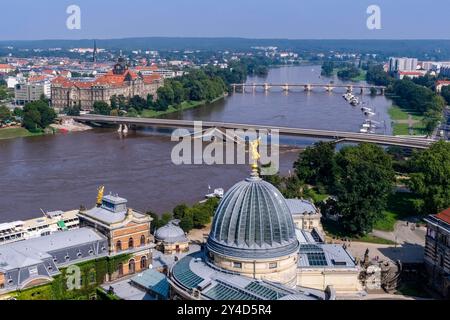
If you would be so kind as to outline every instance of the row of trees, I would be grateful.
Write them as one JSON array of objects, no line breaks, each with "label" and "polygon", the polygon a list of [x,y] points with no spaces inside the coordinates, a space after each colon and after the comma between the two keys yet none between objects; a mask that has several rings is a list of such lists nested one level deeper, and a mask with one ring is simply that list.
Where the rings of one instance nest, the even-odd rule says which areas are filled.
[{"label": "row of trees", "polygon": [[339,215],[342,226],[349,234],[362,235],[370,232],[377,221],[383,218],[383,211],[386,209],[388,198],[392,193],[395,182],[395,175],[394,164],[399,160],[395,157],[403,158],[403,172],[407,172],[410,177],[407,182],[410,189],[419,198],[413,202],[417,213],[428,214],[434,214],[450,206],[450,144],[443,142],[437,142],[430,148],[424,151],[416,152],[409,158],[405,158],[397,152],[386,151],[379,146],[368,144],[344,147],[339,152],[335,152],[335,146],[331,143],[320,142],[301,153],[294,165],[296,175],[284,179],[278,176],[264,177],[278,187],[286,197],[308,197],[312,186],[323,193],[330,194],[337,200],[331,210]]},{"label": "row of trees", "polygon": [[389,93],[392,94],[392,98],[396,104],[400,107],[425,116],[423,121],[427,132],[431,133],[437,125],[442,119],[442,114],[445,107],[446,103],[443,97],[437,94],[430,89],[421,85],[416,84],[412,81],[408,79],[404,79],[402,80],[394,81],[388,89]]},{"label": "row of trees", "polygon": [[167,224],[170,220],[175,219],[180,220],[180,226],[185,232],[189,232],[191,230],[195,228],[201,228],[210,223],[216,209],[220,201],[216,198],[212,198],[203,203],[198,203],[190,207],[185,204],[181,204],[175,207],[172,212],[164,213],[160,218],[156,213],[152,212],[147,213],[152,216],[153,220],[152,224],[155,230]]}]

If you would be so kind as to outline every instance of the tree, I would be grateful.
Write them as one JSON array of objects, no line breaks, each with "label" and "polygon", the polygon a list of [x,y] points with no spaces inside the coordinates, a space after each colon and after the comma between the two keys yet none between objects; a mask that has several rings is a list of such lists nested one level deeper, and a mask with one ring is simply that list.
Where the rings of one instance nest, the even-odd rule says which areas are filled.
[{"label": "tree", "polygon": [[159,101],[160,105],[166,107],[174,103],[174,92],[169,82],[163,86],[157,89],[158,103]]},{"label": "tree", "polygon": [[0,123],[3,122],[5,122],[11,119],[11,113],[9,109],[5,106],[0,105]]},{"label": "tree", "polygon": [[188,232],[194,228],[193,214],[191,211],[187,210],[183,217],[182,216],[179,226],[184,230],[182,231]]},{"label": "tree", "polygon": [[189,207],[185,204],[179,204],[181,205],[177,205],[173,210],[173,215],[175,219],[179,219],[181,220],[185,214],[188,208]]},{"label": "tree", "polygon": [[293,164],[299,179],[304,181],[309,184],[316,185],[321,184],[330,188],[333,184],[335,161],[334,163],[335,147],[333,143],[325,142],[317,142],[313,147],[309,147],[299,154],[299,159]]},{"label": "tree", "polygon": [[431,146],[430,148],[424,151],[414,153],[410,161],[410,168],[411,172],[408,184],[412,191],[419,195],[420,199],[415,202],[416,209],[426,214],[435,214],[444,209],[450,207],[450,144],[443,141],[439,141]]},{"label": "tree", "polygon": [[102,101],[95,101],[93,107],[93,111],[95,114],[106,115],[110,115],[112,109],[111,108],[106,102]]},{"label": "tree", "polygon": [[193,216],[193,223],[195,228],[201,228],[205,225],[209,223],[211,219],[211,216],[208,211],[203,207],[199,205],[194,205],[193,207],[188,209],[188,212],[191,212]]},{"label": "tree", "polygon": [[53,108],[49,107],[45,101],[40,100],[28,103],[24,106],[23,113],[24,113],[23,120],[24,125],[28,130],[33,131],[38,131],[44,129],[53,122],[56,117],[56,114]]},{"label": "tree", "polygon": [[322,66],[322,68],[321,75],[329,77],[333,75],[334,67],[334,63],[331,61],[325,61]]},{"label": "tree", "polygon": [[18,107],[16,107],[15,109],[14,107],[13,115],[17,117],[21,117],[22,118],[24,114],[24,113],[23,109],[22,109]]},{"label": "tree", "polygon": [[342,227],[351,234],[362,235],[372,230],[374,224],[382,215],[383,210],[386,208],[388,197],[391,193],[394,180],[395,177],[390,156],[385,153],[382,148],[375,145],[367,144],[361,144],[355,147],[344,147],[336,156],[335,194],[338,200],[336,209],[341,216]]},{"label": "tree", "polygon": [[382,65],[376,65],[372,66],[369,66],[369,67],[366,74],[366,81],[371,84],[383,86],[388,86],[394,79],[388,75],[388,73],[384,71],[384,69]]}]

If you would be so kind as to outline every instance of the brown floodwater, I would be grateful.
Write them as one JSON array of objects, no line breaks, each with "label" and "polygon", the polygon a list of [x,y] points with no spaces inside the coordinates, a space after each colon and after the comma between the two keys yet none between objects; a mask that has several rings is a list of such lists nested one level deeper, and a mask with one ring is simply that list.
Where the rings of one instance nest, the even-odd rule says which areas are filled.
[{"label": "brown floodwater", "polygon": [[[208,187],[226,189],[249,175],[249,165],[174,165],[171,160],[172,149],[176,142],[171,142],[169,136],[160,132],[156,135],[152,129],[130,131],[126,137],[120,136],[115,129],[95,129],[86,132],[4,140],[0,140],[0,222],[31,218],[41,214],[40,208],[45,211],[74,209],[82,205],[89,207],[94,205],[98,186],[104,185],[107,192],[117,193],[129,200],[129,206],[143,211],[150,210],[163,213],[184,202],[192,204],[200,200],[209,192]],[[275,90],[269,93],[258,92],[233,95],[214,104],[170,115],[171,118],[191,119],[279,125],[296,127],[352,131],[356,132],[365,118],[358,108],[352,108],[342,97],[342,92],[326,93],[321,88],[309,93],[301,91],[285,93]],[[330,79],[320,77],[320,65],[272,69],[266,79],[250,78],[247,82],[300,83],[327,83]],[[391,134],[390,118],[386,112],[391,102],[383,96],[371,97],[366,95],[362,98],[377,112],[373,119],[382,123],[376,133]],[[287,174],[298,155],[299,149],[283,148],[280,153],[280,169],[282,174]],[[312,139],[283,138],[280,143],[303,147],[312,143]]]}]

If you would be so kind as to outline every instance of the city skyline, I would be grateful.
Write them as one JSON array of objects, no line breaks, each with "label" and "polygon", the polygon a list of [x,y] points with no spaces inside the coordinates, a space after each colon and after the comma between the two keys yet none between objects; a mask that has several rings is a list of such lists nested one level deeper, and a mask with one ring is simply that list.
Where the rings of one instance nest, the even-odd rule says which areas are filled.
[{"label": "city skyline", "polygon": [[[349,0],[336,1],[324,0],[314,2],[285,0],[275,3],[267,0],[259,1],[250,0],[242,3],[233,0],[216,6],[205,0],[198,0],[187,3],[179,0],[173,0],[162,3],[139,0],[125,7],[117,0],[89,2],[85,0],[71,1],[61,1],[57,4],[48,0],[37,1],[22,0],[5,4],[7,12],[20,12],[22,17],[19,21],[15,15],[5,16],[0,23],[0,29],[9,31],[0,34],[0,40],[91,39],[89,38],[106,39],[137,37],[232,37],[262,39],[449,39],[445,21],[450,4],[444,0],[436,0],[432,6],[440,10],[426,10],[425,1],[421,0],[391,2],[386,0],[373,1],[365,0],[356,2]],[[66,11],[70,5],[78,5],[81,10],[81,30],[69,30],[66,26],[66,21],[69,16]],[[379,5],[381,12],[381,29],[369,30],[367,26],[367,8],[371,5]]]}]

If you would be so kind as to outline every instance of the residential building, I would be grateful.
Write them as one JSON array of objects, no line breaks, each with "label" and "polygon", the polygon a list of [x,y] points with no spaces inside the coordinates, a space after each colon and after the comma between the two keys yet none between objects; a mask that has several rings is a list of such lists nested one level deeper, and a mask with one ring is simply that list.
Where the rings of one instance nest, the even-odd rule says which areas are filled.
[{"label": "residential building", "polygon": [[416,58],[398,57],[391,57],[389,60],[389,72],[393,72],[392,73],[400,71],[416,71],[417,69],[418,61]]},{"label": "residential building", "polygon": [[398,71],[394,74],[396,78],[401,80],[406,77],[413,79],[413,78],[417,78],[423,76],[424,76],[428,73],[427,72],[422,70],[419,70],[415,71]]},{"label": "residential building", "polygon": [[0,64],[0,73],[9,73],[15,70],[15,68],[8,64]]},{"label": "residential building", "polygon": [[428,216],[425,220],[427,224],[426,245],[425,243],[424,259],[425,267],[429,277],[429,286],[446,298],[450,298],[450,208],[449,208],[437,214]]}]

